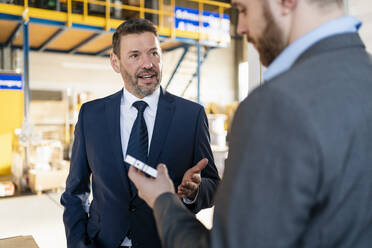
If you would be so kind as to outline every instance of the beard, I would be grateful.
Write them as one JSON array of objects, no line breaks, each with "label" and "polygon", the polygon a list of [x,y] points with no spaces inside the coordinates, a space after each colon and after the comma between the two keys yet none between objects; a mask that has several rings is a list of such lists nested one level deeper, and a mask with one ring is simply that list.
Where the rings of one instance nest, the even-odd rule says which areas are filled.
[{"label": "beard", "polygon": [[[266,21],[266,26],[262,34],[258,39],[256,45],[257,43],[257,49],[260,56],[260,60],[262,64],[267,68],[275,59],[286,47],[282,33],[281,29],[275,21],[268,4],[265,2],[263,5],[263,11],[264,17]],[[250,37],[248,40],[252,40]]]},{"label": "beard", "polygon": [[[142,97],[142,98],[150,95],[160,86],[161,78],[161,72],[157,72],[154,68],[148,69],[143,69],[139,70],[136,74],[132,76],[124,67],[121,67],[121,69],[124,81],[130,92],[137,96]],[[139,75],[143,74],[144,73],[150,73],[154,74],[155,79],[155,83],[147,85],[140,85],[139,82]]]}]

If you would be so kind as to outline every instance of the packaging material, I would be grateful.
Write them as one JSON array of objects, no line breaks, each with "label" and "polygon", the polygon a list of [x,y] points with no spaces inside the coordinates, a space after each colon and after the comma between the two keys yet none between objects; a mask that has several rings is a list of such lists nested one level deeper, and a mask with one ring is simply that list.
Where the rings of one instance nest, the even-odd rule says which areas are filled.
[{"label": "packaging material", "polygon": [[221,133],[225,131],[225,125],[226,115],[222,114],[209,114],[208,116],[209,128],[210,132],[219,133]]},{"label": "packaging material", "polygon": [[212,146],[223,147],[227,146],[226,145],[226,141],[227,131],[224,130],[218,133],[214,132],[210,132],[210,136],[211,140],[210,142]]},{"label": "packaging material", "polygon": [[14,184],[10,181],[0,181],[0,197],[9,196],[11,196],[15,194],[15,188]]},{"label": "packaging material", "polygon": [[15,236],[17,237],[13,237],[2,239],[0,239],[0,247],[5,248],[39,248],[39,247],[35,241],[32,236]]},{"label": "packaging material", "polygon": [[11,168],[12,176],[12,181],[18,186],[20,186],[20,181],[23,175],[23,162],[22,155],[19,153],[13,152],[12,155],[12,164]]},{"label": "packaging material", "polygon": [[41,140],[39,144],[31,147],[31,158],[30,160],[31,168],[40,171],[48,171],[53,169],[52,164],[57,163],[63,159],[63,147],[61,142],[57,140]]},{"label": "packaging material", "polygon": [[68,175],[69,170],[64,165],[63,168],[57,170],[43,171],[39,171],[34,169],[29,171],[29,185],[32,191],[38,194],[45,190],[58,189],[63,188],[65,187],[65,183]]},{"label": "packaging material", "polygon": [[225,165],[225,161],[228,156],[228,148],[226,147],[217,147],[212,145],[212,150],[215,164],[219,175],[221,179],[223,176]]},{"label": "packaging material", "polygon": [[46,146],[46,145],[44,146],[38,146],[36,149],[36,157],[37,159],[34,165],[34,169],[37,170],[41,170],[46,171],[50,170],[50,164],[52,148],[50,146]]},{"label": "packaging material", "polygon": [[222,147],[226,147],[226,139],[227,131],[223,128],[225,128],[225,121],[227,117],[223,114],[209,114],[208,116],[209,128],[211,139],[211,145],[213,146]]}]

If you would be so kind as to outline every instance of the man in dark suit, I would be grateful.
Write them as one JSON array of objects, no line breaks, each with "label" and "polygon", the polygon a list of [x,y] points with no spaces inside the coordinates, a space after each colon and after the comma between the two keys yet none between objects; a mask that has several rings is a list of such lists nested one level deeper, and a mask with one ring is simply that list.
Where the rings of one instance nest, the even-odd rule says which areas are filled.
[{"label": "man in dark suit", "polygon": [[[161,52],[156,28],[149,21],[142,19],[128,20],[118,27],[113,37],[113,52],[110,58],[113,69],[122,75],[124,83],[124,89],[110,96],[83,104],[75,131],[75,137],[70,170],[66,185],[66,189],[61,198],[61,202],[65,209],[63,217],[66,231],[68,247],[131,247],[136,248],[161,247],[152,211],[143,200],[138,197],[136,188],[130,181],[127,174],[129,165],[124,162],[126,153],[155,168],[158,163],[168,163],[169,173],[174,185],[178,185],[178,193],[187,208],[195,213],[204,208],[211,207],[213,196],[219,181],[209,142],[208,124],[205,112],[202,106],[170,94],[159,87],[162,67]],[[88,199],[91,187],[93,196],[92,203]],[[200,161],[201,166],[192,167]]]},{"label": "man in dark suit", "polygon": [[[128,175],[138,187],[139,194],[153,208],[159,232],[165,247],[215,247],[219,248],[236,247],[272,248],[277,247],[303,247],[366,248],[372,246],[372,60],[358,34],[361,22],[355,18],[345,15],[342,0],[266,0],[232,0],[239,12],[238,32],[247,35],[248,41],[252,42],[259,52],[261,61],[267,68],[264,84],[255,90],[242,102],[237,111],[231,129],[229,157],[226,162],[226,173],[217,194],[213,230],[209,232],[187,212],[174,195],[164,165],[159,165],[159,177],[155,180],[149,181],[131,167]],[[148,191],[149,187],[156,188],[156,191]]]}]

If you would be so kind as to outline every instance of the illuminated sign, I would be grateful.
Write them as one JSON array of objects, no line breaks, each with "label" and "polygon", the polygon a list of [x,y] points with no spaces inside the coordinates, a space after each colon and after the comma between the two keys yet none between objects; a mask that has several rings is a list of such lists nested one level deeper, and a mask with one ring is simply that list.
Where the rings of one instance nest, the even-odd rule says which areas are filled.
[{"label": "illuminated sign", "polygon": [[22,75],[18,74],[1,74],[0,72],[0,89],[5,89],[18,90],[22,90],[23,88]]},{"label": "illuminated sign", "polygon": [[200,19],[202,25],[199,25],[199,11],[196,9],[187,8],[175,6],[175,27],[180,30],[194,32],[198,32],[203,34],[202,40],[213,45],[227,46],[230,42],[230,19],[227,14],[223,14],[221,17],[219,13],[214,12],[204,11]]}]

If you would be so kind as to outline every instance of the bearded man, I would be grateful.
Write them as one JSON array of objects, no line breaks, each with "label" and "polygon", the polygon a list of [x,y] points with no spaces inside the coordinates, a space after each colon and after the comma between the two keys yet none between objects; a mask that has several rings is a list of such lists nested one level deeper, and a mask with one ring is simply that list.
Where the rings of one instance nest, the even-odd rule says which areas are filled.
[{"label": "bearded man", "polygon": [[[165,91],[160,86],[162,67],[162,56],[157,31],[152,23],[144,19],[133,19],[125,22],[119,26],[113,36],[113,52],[110,59],[114,71],[121,74],[124,82],[124,88],[113,95],[86,103],[82,106],[76,126],[70,171],[66,184],[66,189],[61,198],[61,202],[65,209],[63,217],[66,233],[68,247],[94,247],[105,248],[122,247],[145,248],[160,248],[161,244],[157,232],[152,210],[138,196],[136,188],[128,178],[128,165],[124,161],[127,154],[153,167],[160,163],[167,163],[174,185],[178,185],[178,194],[188,209],[195,213],[204,208],[211,207],[213,195],[220,180],[214,163],[209,141],[208,124],[204,108],[198,104],[175,96]],[[92,203],[88,199],[91,187],[93,195]]]},{"label": "bearded man", "polygon": [[[255,90],[240,104],[231,128],[230,147],[224,178],[217,194],[213,229],[209,232],[187,212],[172,192],[173,188],[164,165],[158,165],[159,174],[157,180],[149,180],[131,167],[128,175],[138,187],[139,194],[154,210],[157,226],[165,248],[178,247],[251,248],[366,248],[372,246],[372,60],[358,34],[361,22],[353,17],[344,14],[343,0],[231,0],[239,12],[238,29],[258,50],[262,64],[268,67],[263,85]],[[157,188],[153,192],[148,188]]]}]

